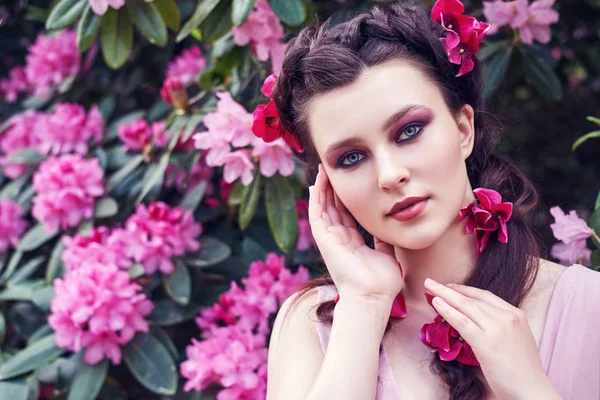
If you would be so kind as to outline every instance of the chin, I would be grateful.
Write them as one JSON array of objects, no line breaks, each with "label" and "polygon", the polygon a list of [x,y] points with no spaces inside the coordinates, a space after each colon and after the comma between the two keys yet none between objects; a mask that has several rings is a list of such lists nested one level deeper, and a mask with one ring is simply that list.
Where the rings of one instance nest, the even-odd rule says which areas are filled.
[{"label": "chin", "polygon": [[409,250],[420,250],[425,249],[431,246],[440,239],[445,229],[440,223],[422,223],[414,226],[402,228],[399,229],[390,243],[393,243],[395,246]]}]

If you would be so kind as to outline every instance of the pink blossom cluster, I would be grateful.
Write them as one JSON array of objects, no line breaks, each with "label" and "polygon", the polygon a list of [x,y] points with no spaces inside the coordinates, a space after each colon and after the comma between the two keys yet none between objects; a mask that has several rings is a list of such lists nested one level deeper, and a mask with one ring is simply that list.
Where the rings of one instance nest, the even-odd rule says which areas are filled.
[{"label": "pink blossom cluster", "polygon": [[576,212],[572,210],[567,214],[558,206],[550,208],[550,212],[556,221],[550,225],[555,238],[561,242],[553,245],[551,249],[551,255],[564,265],[571,265],[574,263],[579,263],[583,265],[590,265],[590,259],[592,251],[587,247],[586,241],[593,233],[593,231],[584,220],[577,216]]},{"label": "pink blossom cluster", "polygon": [[257,260],[250,265],[248,277],[242,279],[243,289],[233,281],[229,290],[219,297],[219,302],[202,311],[196,322],[203,331],[202,341],[192,340],[192,344],[186,349],[188,359],[181,364],[181,374],[188,379],[184,390],[203,390],[211,384],[216,383],[226,388],[218,393],[217,399],[264,399],[266,384],[266,338],[270,332],[269,322],[271,317],[292,292],[309,279],[309,272],[301,265],[295,274],[285,267],[284,257],[270,252],[265,261]]},{"label": "pink blossom cluster", "polygon": [[556,0],[536,0],[528,4],[528,0],[519,0],[507,1],[497,0],[490,2],[483,2],[484,7],[483,12],[487,20],[491,24],[489,34],[496,34],[500,28],[507,25],[514,29],[519,29],[520,39],[523,43],[532,44],[534,39],[543,44],[550,42],[551,36],[550,25],[559,21],[559,13],[551,8]]},{"label": "pink blossom cluster", "polygon": [[184,51],[171,62],[167,65],[167,78],[176,77],[185,87],[197,80],[200,74],[206,68],[206,62],[199,47],[197,46],[192,46]]},{"label": "pink blossom cluster", "polygon": [[[170,139],[170,133],[165,129],[166,125],[165,121],[158,121],[150,124],[142,118],[139,118],[130,122],[122,124],[118,126],[118,135],[126,149],[136,151],[145,150],[149,145],[153,144],[158,147],[166,147]],[[180,135],[177,143],[174,149],[185,151],[193,149],[193,140],[190,138],[186,140]]]},{"label": "pink blossom cluster", "polygon": [[126,228],[131,238],[131,249],[134,259],[142,264],[146,273],[151,274],[158,270],[165,274],[173,273],[174,267],[171,257],[183,255],[186,251],[195,251],[199,249],[200,245],[196,238],[202,233],[202,225],[194,221],[193,214],[181,207],[171,207],[162,202],[155,202],[147,206],[143,204],[138,205],[136,211],[126,222]]},{"label": "pink blossom cluster", "polygon": [[[89,0],[90,7],[94,12],[96,14],[101,15],[105,14],[109,7],[115,9],[119,9],[125,4],[126,0]],[[147,2],[151,2],[153,0],[144,0]]]},{"label": "pink blossom cluster", "polygon": [[77,104],[67,103],[62,103],[55,106],[51,112],[47,113],[29,110],[12,118],[9,126],[0,139],[0,163],[4,168],[5,175],[12,179],[21,176],[27,169],[27,165],[23,163],[13,163],[8,161],[12,154],[25,150],[34,150],[43,154],[51,153],[56,155],[73,152],[84,154],[88,153],[88,146],[90,142],[100,142],[104,131],[104,120],[99,110],[94,104],[87,113],[83,107]]},{"label": "pink blossom cluster", "polygon": [[[244,107],[235,101],[229,92],[218,92],[217,110],[205,116],[203,122],[208,131],[198,133],[193,136],[196,148],[206,150],[206,165],[213,167],[223,167],[223,178],[228,184],[240,179],[243,185],[249,185],[253,179],[254,164],[252,157],[258,158],[260,174],[269,178],[278,172],[283,176],[289,176],[293,173],[295,165],[292,155],[292,151],[282,138],[268,143],[254,135],[251,128],[252,114],[247,112]],[[251,145],[252,149],[245,147]]]},{"label": "pink blossom cluster", "polygon": [[217,383],[223,387],[217,395],[217,400],[264,400],[266,396],[267,366],[268,352],[266,345],[266,336],[259,334],[254,334],[234,325],[216,329],[212,337],[201,341],[192,338],[192,344],[186,348],[187,360],[182,363],[180,369],[182,376],[188,379],[184,387],[184,391],[197,390],[203,390],[212,384]]},{"label": "pink blossom cluster", "polygon": [[70,30],[65,30],[54,35],[39,35],[33,44],[29,46],[26,58],[26,65],[13,68],[9,73],[9,77],[0,81],[0,92],[5,101],[10,102],[16,101],[18,94],[24,92],[38,96],[47,96],[51,90],[63,83],[67,79],[78,73],[80,69],[80,55],[76,42],[76,33]]},{"label": "pink blossom cluster", "polygon": [[65,248],[62,254],[62,259],[68,271],[73,271],[85,266],[91,262],[104,265],[109,264],[113,264],[123,269],[129,268],[133,264],[130,240],[131,240],[129,232],[121,228],[116,228],[111,231],[108,227],[102,226],[94,227],[88,234],[77,234],[73,237],[65,236],[63,240]]},{"label": "pink blossom cluster", "polygon": [[5,253],[9,247],[16,247],[18,244],[21,236],[29,224],[22,218],[23,210],[21,206],[11,199],[0,199],[0,254]]},{"label": "pink blossom cluster", "polygon": [[284,36],[284,29],[279,19],[271,9],[266,0],[257,0],[253,9],[245,22],[241,26],[232,28],[233,37],[234,43],[238,46],[245,46],[250,43],[253,50],[257,58],[261,61],[267,61],[270,57],[272,65],[272,73],[278,75],[280,72],[285,50],[285,44],[280,41]]},{"label": "pink blossom cluster", "polygon": [[21,163],[10,162],[9,157],[13,154],[24,150],[33,149],[37,149],[40,142],[39,137],[35,134],[37,124],[43,117],[43,113],[32,110],[26,110],[26,111],[11,118],[10,124],[0,138],[0,150],[2,154],[0,157],[0,164],[3,168],[3,173],[9,178],[14,179],[24,174],[27,170],[27,164]]},{"label": "pink blossom cluster", "polygon": [[46,231],[50,232],[65,228],[78,226],[81,221],[92,217],[94,210],[94,200],[104,194],[103,179],[104,172],[97,158],[85,159],[80,154],[67,154],[59,157],[53,156],[41,163],[38,170],[33,177],[33,188],[37,194],[33,199],[32,215],[40,222],[44,223]]},{"label": "pink blossom cluster", "polygon": [[145,318],[153,309],[153,304],[141,291],[141,286],[131,281],[128,272],[120,270],[115,264],[101,264],[90,260],[79,268],[68,272],[63,279],[55,279],[53,283],[56,295],[51,304],[51,314],[48,319],[49,324],[56,333],[56,343],[58,347],[78,352],[85,348],[84,358],[85,362],[94,365],[107,358],[115,365],[120,364],[122,356],[121,347],[131,341],[137,332],[148,332],[149,326]]}]

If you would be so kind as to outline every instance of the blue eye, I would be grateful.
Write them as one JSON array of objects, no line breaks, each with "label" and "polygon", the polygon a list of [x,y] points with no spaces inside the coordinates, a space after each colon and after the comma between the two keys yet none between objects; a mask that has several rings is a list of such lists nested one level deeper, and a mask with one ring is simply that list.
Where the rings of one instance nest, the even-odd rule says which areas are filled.
[{"label": "blue eye", "polygon": [[349,167],[354,165],[362,160],[365,156],[359,153],[355,152],[351,152],[344,155],[339,159],[338,164],[341,167]]},{"label": "blue eye", "polygon": [[[396,138],[396,142],[398,143],[409,140],[413,139],[419,136],[421,132],[424,127],[422,123],[417,123],[405,127],[400,130],[398,135]],[[402,140],[400,140],[400,138],[403,134],[407,136],[407,138]]]}]

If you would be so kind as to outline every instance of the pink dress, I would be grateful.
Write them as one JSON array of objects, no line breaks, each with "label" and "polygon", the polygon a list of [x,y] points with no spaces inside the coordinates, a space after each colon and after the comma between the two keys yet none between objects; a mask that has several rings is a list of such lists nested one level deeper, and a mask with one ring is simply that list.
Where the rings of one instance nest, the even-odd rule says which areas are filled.
[{"label": "pink dress", "polygon": [[[557,281],[552,294],[539,347],[539,354],[547,375],[555,388],[564,400],[600,400],[600,274],[577,263],[563,271]],[[379,375],[376,400],[401,400],[397,384],[388,362],[384,347],[380,345]],[[331,326],[330,324],[316,322],[316,328],[324,353],[327,347]],[[319,286],[319,302],[334,299],[337,293],[335,285]]]}]

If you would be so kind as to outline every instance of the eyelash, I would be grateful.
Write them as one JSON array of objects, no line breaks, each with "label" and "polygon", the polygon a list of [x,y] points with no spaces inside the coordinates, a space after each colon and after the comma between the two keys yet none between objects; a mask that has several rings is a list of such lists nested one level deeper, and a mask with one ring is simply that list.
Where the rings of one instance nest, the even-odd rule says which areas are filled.
[{"label": "eyelash", "polygon": [[[400,129],[397,133],[395,143],[401,143],[414,140],[420,136],[426,124],[418,122],[420,123],[412,123]],[[343,164],[343,161],[347,159],[349,155],[357,154],[361,154],[355,151],[350,152],[346,153],[340,157],[337,164],[339,168],[349,168],[354,166],[361,162],[364,158],[364,157],[358,161],[351,164]],[[407,139],[402,140],[398,141],[398,137],[404,132],[411,128],[419,128],[418,132],[414,134]]]}]

